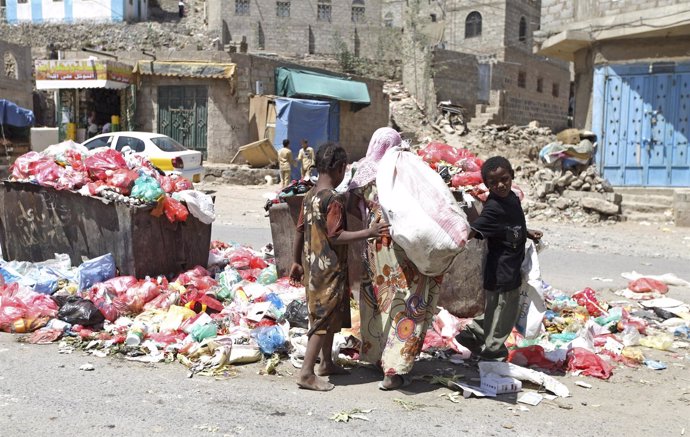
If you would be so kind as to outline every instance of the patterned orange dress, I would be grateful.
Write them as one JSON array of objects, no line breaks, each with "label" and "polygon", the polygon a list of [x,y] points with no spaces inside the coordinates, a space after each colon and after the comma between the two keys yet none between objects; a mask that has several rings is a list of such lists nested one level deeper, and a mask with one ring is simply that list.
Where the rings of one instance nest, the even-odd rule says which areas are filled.
[{"label": "patterned orange dress", "polygon": [[304,233],[303,261],[304,273],[304,282],[309,313],[310,328],[307,335],[317,334],[338,333],[342,328],[350,328],[350,291],[348,281],[347,258],[347,245],[331,245],[329,240],[337,237],[345,228],[345,208],[344,197],[333,190],[328,189],[317,192],[312,188],[305,196],[296,231]]},{"label": "patterned orange dress", "polygon": [[[425,335],[437,308],[437,303],[440,287],[440,278],[432,278],[421,274],[417,268],[408,258],[402,248],[389,239],[369,241],[367,246],[366,269],[368,273],[362,280],[360,296],[361,334],[362,340],[361,359],[367,362],[380,364],[385,374],[389,376],[406,374],[411,371],[416,358],[421,351]],[[374,182],[360,188],[369,213],[369,225],[382,215]]]}]

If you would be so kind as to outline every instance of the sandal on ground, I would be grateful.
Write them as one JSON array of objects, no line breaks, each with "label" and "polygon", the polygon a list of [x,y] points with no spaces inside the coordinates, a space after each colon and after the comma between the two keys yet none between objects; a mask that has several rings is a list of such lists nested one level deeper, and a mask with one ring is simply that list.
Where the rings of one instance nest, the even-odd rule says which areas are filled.
[{"label": "sandal on ground", "polygon": [[402,379],[402,383],[398,387],[388,388],[383,385],[383,381],[379,381],[378,388],[383,391],[391,391],[400,389],[408,386],[412,383],[412,379],[409,375],[405,374],[399,375],[395,375]]}]

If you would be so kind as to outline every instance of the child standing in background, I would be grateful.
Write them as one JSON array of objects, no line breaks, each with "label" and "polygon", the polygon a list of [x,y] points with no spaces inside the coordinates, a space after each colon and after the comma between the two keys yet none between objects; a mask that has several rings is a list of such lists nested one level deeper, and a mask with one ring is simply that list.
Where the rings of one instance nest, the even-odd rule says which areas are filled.
[{"label": "child standing in background", "polygon": [[288,186],[291,179],[290,175],[292,170],[292,166],[296,166],[290,146],[290,142],[287,138],[282,141],[283,147],[278,153],[279,161],[279,168],[281,180],[281,187],[284,188]]},{"label": "child standing in background", "polygon": [[488,240],[488,252],[484,267],[485,311],[470,324],[456,337],[457,341],[484,360],[505,360],[509,354],[504,344],[516,323],[519,315],[520,289],[522,282],[521,266],[524,259],[526,239],[530,238],[536,242],[542,237],[542,231],[527,230],[525,218],[519,199],[511,189],[514,172],[510,163],[506,158],[498,156],[487,159],[481,169],[482,178],[490,193],[479,217],[471,223],[469,238],[475,237]]},{"label": "child standing in background", "polygon": [[[316,184],[305,196],[298,223],[294,246],[294,259],[290,274],[291,283],[296,284],[304,279],[309,316],[310,328],[307,334],[309,338],[303,364],[297,383],[300,388],[321,391],[334,389],[334,385],[320,377],[346,372],[333,362],[331,352],[334,334],[350,324],[350,295],[347,265],[347,244],[360,240],[388,236],[388,224],[376,222],[368,229],[353,231],[345,231],[345,203],[343,195],[336,192],[335,188],[342,182],[346,171],[347,157],[345,150],[333,143],[327,143],[319,147],[315,162],[320,175]],[[320,355],[320,365],[315,372],[316,359]]]}]

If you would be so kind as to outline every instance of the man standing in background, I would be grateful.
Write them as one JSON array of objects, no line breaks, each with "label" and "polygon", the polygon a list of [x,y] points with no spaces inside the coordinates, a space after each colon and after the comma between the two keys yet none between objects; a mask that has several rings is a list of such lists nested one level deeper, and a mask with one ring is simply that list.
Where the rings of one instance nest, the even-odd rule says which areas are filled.
[{"label": "man standing in background", "polygon": [[287,138],[282,141],[283,147],[278,153],[279,159],[279,168],[281,180],[281,187],[284,188],[289,185],[291,179],[290,177],[292,166],[296,166],[296,162],[294,161],[292,152],[290,148],[290,142]]},{"label": "man standing in background", "polygon": [[301,140],[301,148],[298,155],[298,159],[301,163],[301,175],[302,179],[306,179],[309,177],[311,170],[315,165],[315,160],[314,149],[308,146],[308,143],[306,139]]}]

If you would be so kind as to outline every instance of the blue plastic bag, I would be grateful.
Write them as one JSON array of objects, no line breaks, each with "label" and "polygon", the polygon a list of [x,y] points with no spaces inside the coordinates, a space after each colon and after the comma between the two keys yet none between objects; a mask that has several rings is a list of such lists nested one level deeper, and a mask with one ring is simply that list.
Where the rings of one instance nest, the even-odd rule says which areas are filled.
[{"label": "blue plastic bag", "polygon": [[114,257],[109,253],[107,254],[84,262],[78,267],[79,289],[82,290],[87,289],[96,283],[103,282],[116,276],[116,269]]},{"label": "blue plastic bag", "polygon": [[148,202],[152,202],[155,201],[165,194],[165,193],[156,179],[146,175],[141,175],[135,182],[134,186],[131,191],[131,196]]},{"label": "blue plastic bag", "polygon": [[284,347],[286,340],[283,331],[279,326],[275,325],[273,326],[264,326],[254,329],[251,334],[259,346],[261,352],[268,355],[272,354],[278,349]]}]

